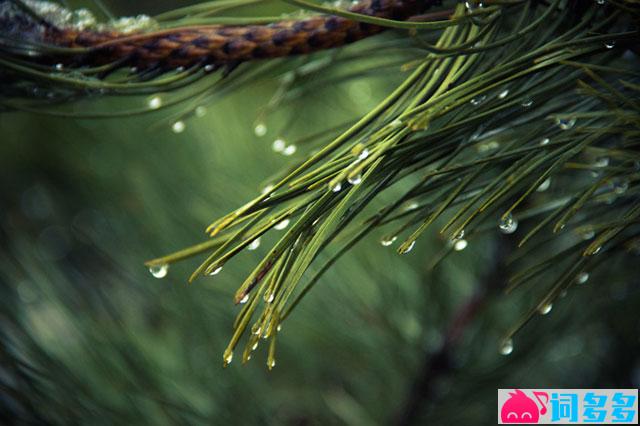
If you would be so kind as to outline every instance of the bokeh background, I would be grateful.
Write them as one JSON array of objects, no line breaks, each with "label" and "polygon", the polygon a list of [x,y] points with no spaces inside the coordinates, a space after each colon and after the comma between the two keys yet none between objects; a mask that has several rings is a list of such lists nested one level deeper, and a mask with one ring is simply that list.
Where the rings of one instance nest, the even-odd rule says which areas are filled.
[{"label": "bokeh background", "polygon": [[[247,84],[205,106],[185,121],[185,131],[175,134],[170,127],[185,106],[140,115],[105,119],[81,119],[20,112],[0,113],[0,422],[10,424],[37,422],[60,424],[323,424],[373,425],[382,424],[493,424],[496,420],[496,388],[638,387],[640,383],[640,322],[637,272],[608,265],[556,305],[548,316],[535,318],[516,338],[511,355],[499,354],[500,337],[533,302],[525,290],[506,296],[498,290],[507,273],[499,258],[512,243],[497,231],[469,241],[467,249],[452,254],[431,268],[446,244],[430,233],[405,257],[378,243],[384,231],[377,231],[336,263],[285,323],[278,339],[277,366],[270,372],[266,367],[266,347],[260,348],[246,366],[237,359],[223,370],[221,354],[230,337],[235,310],[231,295],[276,237],[265,238],[258,250],[244,253],[217,275],[188,285],[185,280],[198,263],[194,258],[172,266],[164,279],[154,279],[142,262],[202,241],[206,224],[246,202],[276,175],[314,147],[301,145],[291,158],[272,151],[271,144],[278,137],[290,142],[365,113],[403,78],[400,64],[351,77],[329,79],[265,115],[264,108],[282,83],[277,78]],[[105,2],[114,15],[152,14],[190,3],[173,1],[121,1]],[[78,111],[118,111],[145,106],[152,95],[88,100],[71,107]],[[348,63],[330,72],[345,76],[357,68]],[[257,121],[267,125],[267,134],[258,138],[253,131]],[[267,6],[259,12],[283,11],[275,6]],[[364,68],[375,70],[378,58]],[[165,100],[180,93],[160,94]]]}]

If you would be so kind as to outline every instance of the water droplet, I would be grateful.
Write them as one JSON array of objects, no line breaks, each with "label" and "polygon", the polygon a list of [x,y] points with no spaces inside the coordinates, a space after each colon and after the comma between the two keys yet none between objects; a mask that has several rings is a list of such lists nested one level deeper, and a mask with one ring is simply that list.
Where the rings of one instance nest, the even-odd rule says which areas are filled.
[{"label": "water droplet", "polygon": [[590,252],[590,255],[596,255],[602,250],[602,246],[598,246],[600,247],[597,247]]},{"label": "water droplet", "polygon": [[477,147],[477,152],[482,153],[495,150],[495,149],[499,148],[500,145],[498,141],[493,140],[488,142],[479,144]]},{"label": "water droplet", "polygon": [[629,181],[626,179],[619,179],[613,182],[614,189],[614,192],[619,195],[623,194],[628,190],[629,186]]},{"label": "water droplet", "polygon": [[278,332],[282,330],[282,325],[280,324],[278,324],[276,329]]},{"label": "water droplet", "polygon": [[481,8],[483,7],[483,3],[481,1],[475,0],[468,0],[466,1],[465,2],[465,6],[467,10],[467,11],[471,12],[477,9],[477,8]]},{"label": "water droplet", "polygon": [[278,230],[282,230],[286,228],[289,224],[290,223],[290,219],[286,218],[274,226],[274,229]]},{"label": "water droplet", "polygon": [[274,301],[275,297],[274,293],[272,292],[263,300],[268,303],[272,303]]},{"label": "water droplet", "polygon": [[613,40],[609,41],[604,43],[606,44],[604,44],[607,49],[612,49],[615,45],[615,41]]},{"label": "water droplet", "polygon": [[507,89],[506,89],[501,92],[500,93],[498,96],[499,99],[504,99],[509,94],[509,90]]},{"label": "water droplet", "polygon": [[584,232],[581,236],[583,240],[589,240],[595,237],[595,233],[593,230],[589,230],[589,231]]},{"label": "water droplet", "polygon": [[542,146],[546,145],[550,143],[550,139],[548,138],[544,138],[540,141],[539,145]]},{"label": "water droplet", "polygon": [[543,192],[549,189],[551,182],[551,178],[547,178],[541,183],[537,189],[538,192]]},{"label": "water droplet", "polygon": [[514,348],[514,347],[512,339],[505,339],[501,344],[499,349],[499,353],[502,355],[508,355],[512,353]]},{"label": "water droplet", "polygon": [[[400,119],[396,118],[390,124],[390,126],[396,128],[401,127],[403,123],[402,122]],[[436,71],[437,73],[437,70]]]},{"label": "water droplet", "polygon": [[457,233],[457,234],[452,237],[452,241],[456,241],[457,240],[463,239],[465,235],[465,233],[464,228]]},{"label": "water droplet", "polygon": [[276,364],[275,359],[270,359],[267,361],[267,365],[269,369],[270,370],[274,368]]},{"label": "water droplet", "polygon": [[329,182],[329,187],[332,192],[338,192],[342,189],[342,185],[340,181],[333,181],[333,180]]},{"label": "water droplet", "polygon": [[248,251],[249,250],[255,250],[259,247],[261,242],[259,237],[255,239],[247,246]]},{"label": "water droplet", "polygon": [[583,284],[587,282],[590,276],[589,273],[585,272],[581,272],[578,274],[577,275],[575,280],[577,284]]},{"label": "water droplet", "polygon": [[395,236],[386,236],[381,239],[380,242],[382,246],[389,246],[393,244],[397,239],[397,236],[393,235]]},{"label": "water droplet", "polygon": [[180,120],[173,123],[172,127],[172,131],[177,134],[180,133],[181,133],[185,130],[186,126],[184,122]]},{"label": "water droplet", "polygon": [[196,116],[197,117],[201,118],[205,116],[207,112],[207,111],[206,107],[202,106],[199,106],[195,108],[194,112]]},{"label": "water droplet", "polygon": [[297,150],[297,149],[296,145],[292,144],[287,146],[286,146],[282,152],[284,156],[290,156],[294,154]]},{"label": "water droplet", "polygon": [[457,251],[461,251],[465,249],[468,245],[468,244],[467,240],[463,239],[459,239],[454,242],[454,250]]},{"label": "water droplet", "polygon": [[257,123],[254,128],[254,134],[258,137],[262,137],[266,135],[267,131],[267,126],[263,123]]},{"label": "water droplet", "polygon": [[402,209],[404,211],[411,211],[416,209],[419,207],[419,203],[415,201],[409,201],[405,203]]},{"label": "water droplet", "polygon": [[547,303],[539,308],[539,313],[542,315],[547,315],[552,310],[553,306],[553,304],[551,303]]},{"label": "water droplet", "polygon": [[511,234],[515,232],[518,226],[518,222],[510,212],[507,216],[501,218],[498,226],[501,232],[505,234]]},{"label": "water droplet", "polygon": [[150,273],[156,278],[160,279],[166,276],[168,272],[169,266],[168,264],[164,264],[160,265],[154,265],[149,268]]},{"label": "water droplet", "polygon": [[216,275],[222,270],[222,266],[220,266],[212,270],[207,274],[210,276]]},{"label": "water droplet", "polygon": [[215,70],[215,66],[212,64],[208,64],[204,66],[204,68],[205,72],[209,73]]},{"label": "water droplet", "polygon": [[260,341],[256,341],[252,346],[251,350],[254,351],[257,349],[259,342]]},{"label": "water droplet", "polygon": [[484,102],[486,99],[486,95],[480,95],[480,96],[473,98],[470,102],[473,106],[477,106]]},{"label": "water droplet", "polygon": [[556,125],[562,130],[568,130],[572,128],[575,124],[577,119],[573,118],[568,118],[570,119],[562,118],[557,118],[555,121]]},{"label": "water droplet", "polygon": [[55,65],[55,69],[59,71],[62,71],[64,69],[64,65],[62,63],[58,63]]},{"label": "water droplet", "polygon": [[400,254],[405,254],[409,252],[414,248],[415,244],[415,241],[416,240],[412,241],[405,247],[401,249]]},{"label": "water droplet", "polygon": [[226,350],[223,355],[223,364],[225,367],[231,363],[233,359],[233,351],[231,350]]},{"label": "water droplet", "polygon": [[274,188],[274,185],[272,184],[268,184],[261,190],[261,194],[264,195],[268,194],[272,192]]},{"label": "water droplet", "polygon": [[279,138],[272,143],[272,150],[276,152],[282,152],[284,151],[286,147],[286,143],[283,139]]},{"label": "water droplet", "polygon": [[159,96],[152,96],[148,101],[148,107],[152,109],[157,109],[161,107],[162,105],[162,98]]},{"label": "water droplet", "polygon": [[608,166],[610,162],[609,158],[607,157],[600,157],[596,159],[593,164],[594,167],[603,168]]},{"label": "water droplet", "polygon": [[352,176],[348,176],[347,181],[352,185],[356,185],[361,183],[362,179],[362,175],[359,173],[357,174]]},{"label": "water droplet", "polygon": [[241,304],[246,304],[249,299],[249,294],[245,294],[243,298],[238,302]]},{"label": "water droplet", "polygon": [[603,5],[605,4],[605,0],[596,0],[596,3],[599,5]]},{"label": "water droplet", "polygon": [[521,104],[524,108],[528,108],[532,106],[533,104],[533,100],[531,99],[525,99]]}]

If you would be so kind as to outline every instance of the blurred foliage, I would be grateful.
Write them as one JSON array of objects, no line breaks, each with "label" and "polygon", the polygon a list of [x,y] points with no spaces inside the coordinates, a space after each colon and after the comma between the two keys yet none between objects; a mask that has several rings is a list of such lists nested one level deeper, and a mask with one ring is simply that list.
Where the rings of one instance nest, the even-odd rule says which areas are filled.
[{"label": "blurred foliage", "polygon": [[[401,421],[413,402],[420,406],[414,424],[493,424],[497,387],[637,387],[640,383],[640,321],[636,313],[640,296],[631,258],[605,254],[606,268],[591,269],[588,280],[557,301],[550,314],[530,323],[517,338],[511,356],[499,356],[497,349],[504,334],[530,309],[536,310],[542,290],[534,287],[505,296],[502,291],[511,271],[502,260],[514,255],[523,233],[503,235],[496,231],[496,215],[459,253],[435,233],[425,233],[406,257],[377,242],[386,233],[376,230],[334,264],[293,312],[278,339],[277,367],[267,372],[267,350],[256,351],[247,366],[235,360],[226,370],[220,364],[233,322],[235,289],[282,234],[265,235],[256,251],[245,251],[214,277],[185,285],[193,264],[173,263],[165,279],[156,281],[142,265],[145,260],[201,241],[200,226],[245,203],[290,165],[324,142],[314,140],[289,157],[272,152],[271,143],[278,138],[290,143],[336,125],[335,133],[372,109],[413,71],[400,67],[411,59],[411,49],[393,58],[384,54],[322,70],[314,88],[265,110],[270,100],[282,93],[282,73],[303,63],[321,64],[332,52],[263,65],[272,69],[262,81],[239,85],[230,97],[195,98],[158,112],[98,120],[13,112],[0,115],[1,236],[0,241],[0,357],[0,418],[4,423],[153,424],[387,424]],[[134,97],[91,98],[64,107],[76,112],[147,110],[156,93]],[[177,2],[111,2],[107,6],[119,15],[173,9]],[[589,167],[578,181],[573,174],[552,180],[550,191],[537,194],[544,204],[572,184],[593,182]],[[342,50],[345,56],[399,41],[397,34],[387,34]],[[401,182],[382,195],[381,205],[395,201],[416,182]],[[192,87],[160,95],[164,102],[199,91]],[[533,125],[525,127],[536,144],[548,129]],[[230,77],[239,80],[262,67],[257,65]],[[638,200],[632,189],[615,203]],[[267,135],[257,138],[254,126],[264,123]],[[533,79],[519,89],[530,92],[538,82]],[[171,131],[177,120],[185,124],[182,132]],[[534,261],[543,260],[537,252],[525,252]],[[637,55],[623,59],[637,65]],[[450,254],[432,267],[445,251]],[[622,166],[613,159],[611,169]]]}]

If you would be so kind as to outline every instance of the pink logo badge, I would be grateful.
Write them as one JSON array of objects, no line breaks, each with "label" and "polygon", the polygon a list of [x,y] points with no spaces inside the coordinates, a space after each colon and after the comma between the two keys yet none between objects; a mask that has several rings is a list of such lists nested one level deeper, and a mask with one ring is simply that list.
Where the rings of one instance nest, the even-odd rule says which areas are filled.
[{"label": "pink logo badge", "polygon": [[[513,423],[517,424],[528,423],[538,423],[540,415],[544,415],[547,411],[546,406],[550,396],[545,392],[533,392],[535,398],[540,405],[540,410],[534,401],[518,388],[514,392],[509,392],[510,398],[505,401],[501,409],[501,421],[504,423]],[[544,397],[544,402],[540,399]]]}]

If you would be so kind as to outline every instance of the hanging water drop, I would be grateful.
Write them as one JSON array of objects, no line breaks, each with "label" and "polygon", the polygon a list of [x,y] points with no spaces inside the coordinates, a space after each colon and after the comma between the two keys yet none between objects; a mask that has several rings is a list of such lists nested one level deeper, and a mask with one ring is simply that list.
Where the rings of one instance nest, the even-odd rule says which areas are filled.
[{"label": "hanging water drop", "polygon": [[277,230],[282,230],[286,228],[289,225],[290,221],[287,217],[273,227]]},{"label": "hanging water drop", "polygon": [[208,64],[204,66],[204,68],[205,72],[209,73],[215,70],[215,65],[211,64]]},{"label": "hanging water drop", "polygon": [[585,232],[581,234],[581,236],[583,240],[589,240],[595,237],[595,233],[593,230],[589,230]]},{"label": "hanging water drop", "polygon": [[272,192],[274,188],[274,185],[272,184],[268,184],[261,190],[261,194],[264,195],[268,194]]},{"label": "hanging water drop", "polygon": [[589,255],[596,255],[602,250],[602,246],[599,246],[597,247],[590,252]]},{"label": "hanging water drop", "polygon": [[512,339],[505,339],[501,344],[499,349],[499,353],[502,355],[508,355],[512,353],[514,348],[514,347]]},{"label": "hanging water drop", "polygon": [[402,209],[405,212],[414,210],[418,208],[419,207],[419,203],[415,201],[409,201],[405,203]]},{"label": "hanging water drop", "polygon": [[62,71],[64,69],[64,65],[62,63],[58,63],[55,65],[55,69],[59,71]]},{"label": "hanging water drop", "polygon": [[272,303],[274,301],[275,297],[274,293],[272,292],[263,300],[268,303]]},{"label": "hanging water drop", "polygon": [[333,181],[333,180],[329,182],[329,187],[332,192],[338,192],[342,189],[342,185],[340,181]]},{"label": "hanging water drop", "polygon": [[477,106],[484,102],[486,98],[486,95],[480,95],[480,96],[473,98],[470,102],[473,106]]},{"label": "hanging water drop", "polygon": [[454,250],[457,251],[461,251],[465,249],[468,245],[468,244],[467,240],[463,239],[459,239],[454,242]]},{"label": "hanging water drop", "polygon": [[162,105],[162,98],[159,96],[152,96],[148,101],[148,107],[151,109],[157,109],[161,107]]},{"label": "hanging water drop", "polygon": [[380,241],[381,245],[384,246],[389,246],[391,245],[397,240],[397,236],[384,236]]},{"label": "hanging water drop", "polygon": [[286,147],[286,143],[283,139],[279,138],[278,137],[272,144],[272,150],[276,152],[282,152],[284,151]]},{"label": "hanging water drop", "polygon": [[195,108],[194,113],[196,116],[197,117],[201,118],[205,116],[207,112],[207,111],[206,107],[202,106],[199,106]]},{"label": "hanging water drop", "polygon": [[509,90],[507,89],[506,89],[501,92],[500,93],[498,96],[499,99],[504,99],[509,94]]},{"label": "hanging water drop", "polygon": [[553,304],[551,303],[547,303],[539,308],[539,313],[542,315],[547,315],[552,310],[553,306]]},{"label": "hanging water drop", "polygon": [[578,274],[577,273],[576,280],[575,278],[577,284],[583,284],[587,282],[590,276],[589,273],[583,271]]},{"label": "hanging water drop", "polygon": [[555,122],[558,127],[562,130],[568,130],[572,128],[575,124],[577,119],[573,118],[556,118]]},{"label": "hanging water drop", "polygon": [[238,302],[241,304],[246,304],[249,299],[249,294],[245,294],[243,298]]},{"label": "hanging water drop", "polygon": [[349,184],[354,185],[360,184],[362,180],[362,175],[359,173],[352,176],[348,176],[347,180]]},{"label": "hanging water drop", "polygon": [[548,138],[544,138],[540,141],[539,145],[542,146],[544,146],[550,143],[550,139]]},{"label": "hanging water drop", "polygon": [[223,366],[225,366],[225,367],[231,363],[233,359],[233,351],[231,350],[226,350],[224,354],[223,355]]},{"label": "hanging water drop", "polygon": [[593,166],[599,168],[604,168],[608,166],[610,162],[610,161],[608,157],[599,157],[593,162]]},{"label": "hanging water drop", "polygon": [[251,350],[254,351],[257,349],[259,342],[260,341],[256,341],[252,346]]},{"label": "hanging water drop", "polygon": [[185,130],[186,126],[184,122],[180,120],[175,122],[174,122],[172,126],[172,131],[177,134],[180,133],[181,133]]},{"label": "hanging water drop", "polygon": [[605,4],[605,0],[596,0],[596,3],[599,5],[603,5]]},{"label": "hanging water drop", "polygon": [[166,276],[168,272],[169,266],[168,264],[164,264],[160,265],[154,265],[149,268],[150,273],[156,278],[160,279]]},{"label": "hanging water drop", "polygon": [[[403,123],[402,122],[399,118],[395,118],[390,124],[391,127],[396,128],[401,127]],[[434,71],[437,73],[438,71],[439,70]]]},{"label": "hanging water drop", "polygon": [[247,246],[248,251],[249,250],[255,250],[259,247],[261,242],[259,237],[255,239]]},{"label": "hanging water drop", "polygon": [[272,358],[267,361],[267,365],[269,369],[270,370],[274,368],[276,364],[275,359]]},{"label": "hanging water drop", "polygon": [[401,247],[399,250],[400,255],[401,254],[405,254],[409,252],[414,248],[415,244],[415,240],[413,241],[412,241],[407,245],[405,247]]},{"label": "hanging water drop", "polygon": [[615,181],[614,182],[613,186],[614,188],[614,192],[619,195],[625,194],[629,187],[629,181],[626,179],[619,179]]},{"label": "hanging water drop", "polygon": [[292,144],[285,147],[282,152],[284,156],[290,156],[294,154],[297,150],[297,149],[296,145]]},{"label": "hanging water drop", "polygon": [[483,7],[483,3],[481,1],[475,0],[469,0],[465,1],[465,6],[467,10],[467,11],[472,12],[478,8],[482,8]]},{"label": "hanging water drop", "polygon": [[276,328],[276,329],[278,332],[282,330],[282,325],[280,324],[278,324]]},{"label": "hanging water drop", "polygon": [[267,132],[267,128],[265,124],[263,123],[257,123],[254,128],[254,133],[257,137],[261,137],[265,136]]},{"label": "hanging water drop", "polygon": [[222,266],[220,266],[212,270],[207,274],[210,276],[216,275],[222,270]]},{"label": "hanging water drop", "polygon": [[533,100],[531,99],[526,99],[521,103],[522,107],[527,108],[531,107],[533,104]]},{"label": "hanging water drop", "polygon": [[510,212],[509,214],[501,218],[499,224],[499,228],[502,233],[507,234],[511,234],[515,232],[518,226],[518,222]]},{"label": "hanging water drop", "polygon": [[539,192],[543,192],[549,189],[551,182],[551,178],[547,178],[540,184],[536,191]]},{"label": "hanging water drop", "polygon": [[615,41],[613,40],[611,41],[605,42],[605,44],[604,44],[607,49],[612,49],[615,45]]}]

